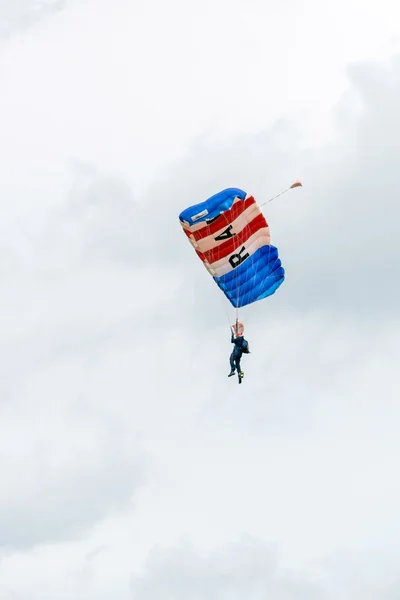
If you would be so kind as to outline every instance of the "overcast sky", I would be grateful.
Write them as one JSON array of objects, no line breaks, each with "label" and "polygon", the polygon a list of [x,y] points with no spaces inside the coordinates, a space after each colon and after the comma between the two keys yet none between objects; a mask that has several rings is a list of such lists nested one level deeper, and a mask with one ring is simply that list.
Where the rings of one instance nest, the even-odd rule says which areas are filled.
[{"label": "overcast sky", "polygon": [[[0,0],[0,600],[394,600],[400,597],[400,486],[398,475],[400,412],[400,317],[398,177],[400,170],[400,11],[397,1],[325,0],[191,0]],[[242,187],[263,203],[299,177],[304,185],[263,208],[287,275],[276,295],[241,311],[253,354],[243,358],[244,384],[228,378],[230,346],[228,324],[235,314],[196,256],[180,228],[178,214],[225,187]]]}]

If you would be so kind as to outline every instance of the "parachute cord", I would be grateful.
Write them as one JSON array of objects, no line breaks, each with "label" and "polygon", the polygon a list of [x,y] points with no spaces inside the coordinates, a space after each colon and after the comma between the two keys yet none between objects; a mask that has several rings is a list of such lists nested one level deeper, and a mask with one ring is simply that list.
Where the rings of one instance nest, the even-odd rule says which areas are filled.
[{"label": "parachute cord", "polygon": [[238,335],[238,330],[239,310],[239,306],[238,308],[239,300],[239,288],[238,277],[238,273],[236,270],[236,338]]},{"label": "parachute cord", "polygon": [[238,305],[236,305],[236,338],[238,335],[238,319],[239,321],[238,316]]},{"label": "parachute cord", "polygon": [[259,205],[261,207],[266,205],[267,204],[271,202],[277,198],[291,189],[292,188],[287,188],[287,189],[281,192],[272,198]]},{"label": "parachute cord", "polygon": [[232,327],[231,322],[231,318],[229,315],[227,305],[226,298],[221,295],[220,296],[221,301],[223,304],[223,306],[225,314],[229,324],[230,330]]},{"label": "parachute cord", "polygon": [[[226,303],[226,299],[221,296],[221,301],[223,304],[225,314],[227,318],[230,330],[232,330],[231,319],[229,315]],[[223,216],[224,219],[227,225],[229,225],[229,223],[226,217],[226,215],[222,215],[224,214],[222,212],[220,216]],[[210,234],[211,229],[209,225],[207,225],[207,235],[211,235]]]},{"label": "parachute cord", "polygon": [[276,195],[265,202],[259,205],[261,207],[266,205],[287,192],[291,189],[298,187],[302,187],[302,184],[300,180],[297,180],[290,186],[286,189]]}]

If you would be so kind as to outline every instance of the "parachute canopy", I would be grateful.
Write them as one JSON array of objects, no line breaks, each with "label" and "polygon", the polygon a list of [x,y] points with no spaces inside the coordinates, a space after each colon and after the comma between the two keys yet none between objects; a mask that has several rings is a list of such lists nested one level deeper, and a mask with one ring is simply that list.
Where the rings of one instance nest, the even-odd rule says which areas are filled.
[{"label": "parachute canopy", "polygon": [[284,281],[284,271],[275,246],[270,245],[270,230],[265,218],[253,196],[238,188],[228,188],[216,194],[205,201],[187,208],[179,216],[182,228],[206,268],[234,307],[242,307],[272,295]]}]

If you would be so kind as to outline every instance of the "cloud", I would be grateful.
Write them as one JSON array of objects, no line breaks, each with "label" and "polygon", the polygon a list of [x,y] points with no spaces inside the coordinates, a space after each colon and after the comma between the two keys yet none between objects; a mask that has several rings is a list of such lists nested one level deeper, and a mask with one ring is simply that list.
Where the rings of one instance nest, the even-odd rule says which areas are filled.
[{"label": "cloud", "polygon": [[143,482],[143,460],[136,441],[122,429],[117,437],[115,423],[112,435],[94,414],[84,415],[84,405],[77,404],[75,417],[60,414],[60,397],[64,391],[54,388],[53,411],[50,404],[43,404],[44,397],[30,397],[36,404],[23,412],[8,414],[2,411],[1,458],[2,486],[0,496],[0,547],[7,549],[26,548],[40,544],[80,538],[111,513],[130,509],[133,494]]},{"label": "cloud", "polygon": [[300,576],[281,573],[278,567],[276,555],[260,541],[256,539],[251,539],[238,543],[228,545],[214,552],[204,555],[197,552],[188,544],[166,551],[153,551],[146,564],[146,575],[132,580],[132,598],[136,600],[154,600],[162,597],[166,600],[195,600],[228,598],[234,600],[245,597],[251,600],[260,600],[268,597],[277,600],[321,600],[325,597],[321,592],[318,586]]},{"label": "cloud", "polygon": [[[135,432],[124,426],[122,420],[110,415],[102,395],[91,395],[86,382],[96,356],[102,356],[120,339],[125,340],[135,311],[149,311],[152,302],[146,295],[138,296],[136,287],[139,281],[147,282],[148,273],[133,272],[136,245],[132,245],[132,231],[139,225],[135,221],[135,206],[128,187],[120,180],[96,175],[90,170],[86,189],[80,175],[62,207],[32,211],[31,218],[4,221],[3,252],[2,279],[1,408],[1,468],[3,483],[0,494],[0,546],[7,549],[26,548],[40,544],[82,537],[111,513],[130,509],[132,497],[144,480],[144,458]],[[120,393],[118,383],[114,381],[106,401],[115,402]],[[26,250],[21,252],[21,240]]]},{"label": "cloud", "polygon": [[284,567],[280,556],[275,547],[266,545],[257,538],[249,537],[216,549],[212,552],[202,552],[187,543],[182,543],[174,548],[154,550],[147,559],[143,575],[133,578],[131,586],[133,600],[155,600],[162,597],[168,600],[196,600],[225,598],[235,600],[245,597],[251,600],[263,600],[267,597],[273,600],[332,600],[339,596],[345,600],[350,600],[355,597],[364,597],[369,600],[390,599],[398,598],[400,583],[394,567],[386,581],[378,580],[373,572],[368,573],[360,569],[354,556],[341,556],[340,575],[332,568],[333,562],[315,564],[301,571]]},{"label": "cloud", "polygon": [[18,31],[23,31],[36,24],[46,17],[55,13],[63,9],[66,3],[65,0],[19,0],[15,2],[9,2],[6,0],[0,3],[0,38],[8,38]]},{"label": "cloud", "polygon": [[[84,264],[112,264],[129,267],[143,265],[141,241],[143,226],[141,222],[142,216],[129,184],[120,177],[102,172],[93,165],[76,160],[71,165],[71,186],[67,202],[48,215],[44,236],[39,241],[41,253],[41,263],[44,267],[46,263],[54,269],[58,267],[60,260],[67,260],[78,267]],[[68,253],[64,251],[69,244],[70,249]]]}]

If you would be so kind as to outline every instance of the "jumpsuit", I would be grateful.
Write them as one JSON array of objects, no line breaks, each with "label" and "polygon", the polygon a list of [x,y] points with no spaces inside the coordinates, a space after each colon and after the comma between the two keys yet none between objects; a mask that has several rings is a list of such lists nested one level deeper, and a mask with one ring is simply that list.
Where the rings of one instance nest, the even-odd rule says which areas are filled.
[{"label": "jumpsuit", "polygon": [[234,373],[236,367],[236,369],[238,374],[241,372],[240,363],[244,348],[247,348],[247,344],[246,340],[242,337],[235,338],[232,333],[231,342],[235,345],[230,357],[231,373]]}]

